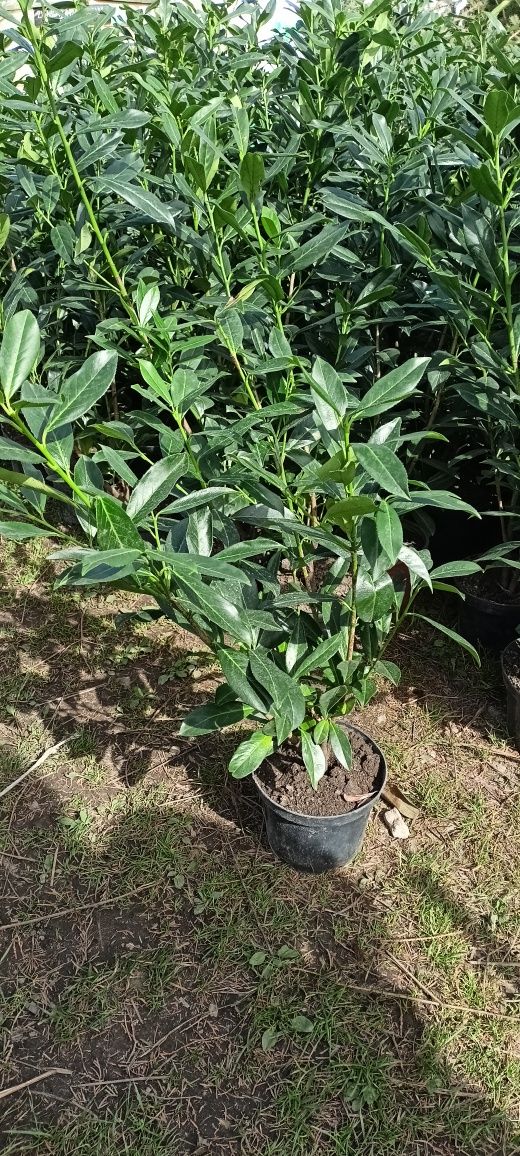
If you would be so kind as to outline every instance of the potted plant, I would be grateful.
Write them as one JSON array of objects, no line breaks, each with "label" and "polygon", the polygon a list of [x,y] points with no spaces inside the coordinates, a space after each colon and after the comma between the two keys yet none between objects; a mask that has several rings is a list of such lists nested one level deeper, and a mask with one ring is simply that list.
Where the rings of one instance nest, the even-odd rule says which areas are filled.
[{"label": "potted plant", "polygon": [[[408,479],[400,454],[407,441],[399,416],[387,415],[419,388],[428,359],[416,358],[376,380],[361,397],[352,392],[333,367],[318,357],[310,369],[296,358],[295,370],[306,387],[274,424],[267,406],[264,435],[280,468],[278,492],[263,486],[264,503],[256,500],[265,470],[253,453],[244,460],[234,449],[219,485],[208,486],[193,462],[189,443],[182,453],[157,459],[123,499],[107,493],[91,459],[82,455],[71,469],[75,428],[110,388],[117,362],[113,353],[96,353],[55,391],[31,380],[40,349],[39,328],[31,313],[17,314],[6,326],[0,352],[0,402],[14,469],[0,469],[1,534],[18,540],[39,534],[68,540],[54,557],[70,565],[58,578],[60,585],[98,586],[103,583],[150,596],[157,610],[202,639],[218,660],[224,679],[212,702],[189,714],[181,733],[199,735],[245,721],[256,728],[236,747],[229,770],[237,779],[253,773],[265,805],[270,841],[279,855],[300,870],[321,871],[348,861],[359,847],[368,816],[385,783],[385,759],[374,741],[347,721],[352,710],[365,706],[376,692],[378,676],[397,683],[399,671],[386,652],[405,620],[423,619],[477,655],[469,643],[416,608],[422,590],[454,591],[450,579],[477,572],[478,563],[452,562],[433,570],[429,555],[404,542],[403,519],[421,508],[470,508],[448,492],[431,490]],[[78,532],[56,526],[44,506],[50,498],[65,504],[77,517]],[[176,380],[162,384],[147,370],[176,421],[179,417]],[[226,547],[218,517],[241,529]],[[246,443],[249,427],[238,419],[232,444]],[[291,475],[288,462],[300,463]]]}]

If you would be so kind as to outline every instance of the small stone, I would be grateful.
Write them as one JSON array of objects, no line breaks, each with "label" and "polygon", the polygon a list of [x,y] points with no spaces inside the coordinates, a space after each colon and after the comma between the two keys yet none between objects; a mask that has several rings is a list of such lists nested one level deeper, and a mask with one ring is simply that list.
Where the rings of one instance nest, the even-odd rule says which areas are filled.
[{"label": "small stone", "polygon": [[211,1002],[208,1009],[209,1015],[213,1018],[217,1018],[218,1016],[218,1008],[216,1004],[217,1003]]},{"label": "small stone", "polygon": [[26,1006],[25,1010],[30,1014],[35,1016],[40,1014],[40,1009],[34,1001],[30,1001]]},{"label": "small stone", "polygon": [[388,830],[393,838],[403,840],[410,837],[410,830],[407,824],[401,815],[397,808],[392,808],[384,812],[383,817],[383,821]]},{"label": "small stone", "polygon": [[376,720],[376,721],[379,725],[383,724],[387,721],[387,717],[386,713],[382,712],[383,713],[378,714]]}]

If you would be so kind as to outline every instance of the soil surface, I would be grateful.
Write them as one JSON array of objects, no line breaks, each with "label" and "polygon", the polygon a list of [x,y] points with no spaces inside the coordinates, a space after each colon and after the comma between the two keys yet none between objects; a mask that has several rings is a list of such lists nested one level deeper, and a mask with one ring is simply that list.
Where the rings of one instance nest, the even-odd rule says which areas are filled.
[{"label": "soil surface", "polygon": [[316,791],[312,787],[307,771],[301,759],[296,758],[293,750],[280,751],[259,770],[257,776],[267,793],[277,804],[304,815],[331,816],[351,811],[374,792],[380,768],[380,757],[367,738],[355,731],[349,731],[353,757],[351,770],[347,771],[337,763],[332,755],[327,769]]},{"label": "soil surface", "polygon": [[510,682],[515,689],[520,692],[520,640],[513,645],[507,647],[503,653],[503,666],[504,672]]},{"label": "soil surface", "polygon": [[[517,582],[512,590],[506,589],[502,583],[503,570],[495,569],[482,573],[476,573],[465,578],[461,584],[461,588],[468,594],[495,602],[503,606],[517,607],[520,613],[520,589]],[[508,582],[513,572],[508,569]]]}]

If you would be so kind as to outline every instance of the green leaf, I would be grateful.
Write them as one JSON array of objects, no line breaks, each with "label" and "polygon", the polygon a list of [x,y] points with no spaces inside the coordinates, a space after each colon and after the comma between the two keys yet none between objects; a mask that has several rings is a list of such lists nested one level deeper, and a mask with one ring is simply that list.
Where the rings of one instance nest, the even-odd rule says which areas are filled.
[{"label": "green leaf", "polygon": [[0,351],[0,383],[4,392],[6,401],[10,401],[33,369],[38,357],[40,348],[40,330],[37,322],[31,311],[25,310],[9,318],[4,329]]},{"label": "green leaf", "polygon": [[339,421],[344,415],[348,407],[347,392],[339,376],[332,366],[321,358],[317,357],[314,363],[310,382],[312,393],[320,419],[327,430],[333,430],[337,429]]},{"label": "green leaf", "polygon": [[476,665],[480,667],[481,663],[480,657],[474,646],[465,638],[450,628],[439,622],[419,613],[414,611],[410,617],[421,619],[448,637],[468,652],[474,660]]},{"label": "green leaf", "polygon": [[388,660],[378,660],[375,664],[374,669],[374,673],[377,674],[391,682],[391,684],[395,686],[399,685],[401,674],[400,668],[394,663]]},{"label": "green leaf", "polygon": [[[82,46],[73,41],[65,41],[58,46],[46,62],[46,70],[49,75],[67,67],[82,56],[83,50]],[[89,128],[91,132],[91,126]]]},{"label": "green leaf", "polygon": [[329,733],[329,740],[334,754],[339,763],[347,770],[351,768],[352,764],[352,749],[349,737],[344,728],[339,723],[331,722]]},{"label": "green leaf", "polygon": [[394,508],[385,501],[381,501],[376,513],[375,522],[378,539],[387,558],[389,567],[393,566],[396,562],[403,545],[403,531],[400,519]]},{"label": "green leaf", "polygon": [[216,652],[217,659],[220,664],[224,677],[232,690],[241,701],[249,706],[257,713],[264,716],[269,713],[268,708],[252,685],[252,677],[249,670],[249,656],[239,650],[219,648]]},{"label": "green leaf", "polygon": [[213,501],[222,496],[236,493],[236,491],[226,486],[214,486],[189,494],[184,495],[180,498],[176,499],[161,511],[162,514],[176,514],[193,510],[201,506],[209,505]]},{"label": "green leaf", "polygon": [[134,490],[127,505],[127,513],[130,519],[142,522],[169,494],[184,471],[184,458],[179,459],[179,455],[172,455],[159,460],[147,470]]},{"label": "green leaf", "polygon": [[292,1018],[290,1024],[291,1028],[295,1031],[302,1034],[309,1034],[313,1032],[314,1028],[314,1023],[304,1015],[297,1015]]},{"label": "green leaf", "polygon": [[328,719],[322,719],[315,725],[313,732],[313,739],[316,744],[320,746],[328,741],[330,728],[330,724]]},{"label": "green leaf", "polygon": [[313,789],[317,790],[319,782],[323,777],[326,771],[326,759],[322,748],[313,742],[307,731],[301,731],[301,740],[303,760]]},{"label": "green leaf", "polygon": [[222,340],[228,349],[234,354],[240,351],[243,341],[243,328],[239,314],[236,309],[227,308],[218,312],[216,319],[217,327]]},{"label": "green leaf", "polygon": [[371,498],[365,495],[353,495],[353,496],[342,500],[332,505],[326,512],[323,519],[324,524],[328,522],[334,525],[338,525],[341,529],[349,531],[354,518],[362,517],[368,514],[373,513],[376,508],[375,503]]},{"label": "green leaf", "polygon": [[484,105],[484,117],[486,124],[490,131],[494,136],[499,136],[501,131],[508,122],[514,105],[513,100],[504,89],[493,89],[487,94]]},{"label": "green leaf", "polygon": [[121,180],[104,175],[103,177],[96,179],[95,184],[101,192],[107,190],[113,192],[141,213],[156,223],[175,228],[178,219],[184,211],[183,205],[179,202],[173,202],[169,204],[163,204],[155,195],[139,186],[126,184]]},{"label": "green leaf", "polygon": [[120,548],[126,548],[144,551],[146,545],[141,538],[136,527],[124,509],[115,499],[108,496],[104,496],[95,499],[95,509],[97,532],[97,543],[100,549],[110,550]]},{"label": "green leaf", "polygon": [[394,452],[385,445],[357,443],[352,445],[353,451],[360,465],[365,471],[378,485],[380,489],[402,498],[409,498],[408,481],[405,468]]},{"label": "green leaf", "polygon": [[[216,625],[224,633],[251,647],[254,642],[254,635],[246,614],[242,608],[238,608],[221,593],[217,586],[206,585],[194,577],[182,577],[182,568],[178,576],[178,580],[184,591],[191,609],[195,614],[199,608],[208,620]],[[186,557],[196,559],[196,555],[186,555]],[[171,567],[174,574],[176,572],[174,563]]]},{"label": "green leaf", "polygon": [[308,648],[308,641],[302,616],[298,615],[296,619],[286,651],[285,655],[287,671],[290,673],[299,660],[306,652]]},{"label": "green leaf", "polygon": [[295,673],[299,680],[314,670],[318,668],[325,670],[331,658],[339,652],[344,642],[344,636],[341,632],[331,637],[326,638],[316,646],[314,646],[310,654],[306,657],[296,666]]},{"label": "green leaf", "polygon": [[181,725],[179,734],[184,737],[196,737],[217,731],[236,724],[245,718],[251,713],[249,708],[240,702],[230,700],[223,703],[210,703],[197,707],[188,714]]},{"label": "green leaf", "polygon": [[261,731],[256,731],[246,740],[241,743],[234,753],[229,764],[229,772],[233,778],[240,779],[245,777],[257,770],[269,755],[273,753],[274,746],[272,738]]},{"label": "green leaf", "polygon": [[424,491],[413,491],[409,496],[409,500],[406,507],[407,512],[411,510],[429,506],[436,508],[454,510],[467,513],[479,517],[480,516],[473,506],[449,491],[424,489]]},{"label": "green leaf", "polygon": [[152,362],[139,358],[138,363],[142,377],[145,382],[154,393],[164,401],[169,408],[171,408],[172,402],[170,387],[164,380],[158,372]]},{"label": "green leaf", "polygon": [[274,1026],[269,1026],[263,1033],[261,1040],[261,1047],[264,1052],[271,1050],[276,1044],[283,1034],[275,1029]]},{"label": "green leaf", "polygon": [[419,553],[411,547],[407,546],[403,546],[399,553],[399,559],[411,572],[415,574],[432,589],[431,577],[425,562]]},{"label": "green leaf", "polygon": [[0,250],[4,247],[8,239],[10,231],[10,225],[11,225],[9,216],[5,213],[0,213]]},{"label": "green leaf", "polygon": [[357,582],[355,603],[358,616],[362,621],[369,622],[377,621],[382,618],[393,608],[395,600],[395,593],[393,584],[387,573],[375,580],[370,572],[360,572]]},{"label": "green leaf", "polygon": [[315,267],[321,263],[346,236],[350,229],[350,225],[336,224],[327,224],[317,235],[284,257],[283,266],[285,273],[299,272],[311,266]]},{"label": "green leaf", "polygon": [[0,521],[0,537],[14,541],[22,541],[33,538],[42,537],[47,537],[52,533],[47,529],[41,528],[29,523],[14,521]]},{"label": "green leaf", "polygon": [[57,403],[53,408],[45,433],[47,435],[52,431],[85,415],[107,391],[114,378],[117,366],[117,353],[103,350],[91,355],[84,363],[81,368],[62,384]]},{"label": "green leaf", "polygon": [[499,207],[503,201],[503,197],[500,189],[488,165],[483,164],[480,166],[469,169],[469,176],[470,182],[475,191],[486,200]]},{"label": "green leaf", "polygon": [[417,357],[407,361],[378,380],[368,391],[359,403],[359,409],[355,416],[365,418],[374,416],[387,411],[414,392],[422,378],[431,358]]},{"label": "green leaf", "polygon": [[253,203],[256,199],[263,185],[265,177],[265,173],[263,157],[260,153],[247,152],[241,162],[239,171],[241,187],[249,203]]},{"label": "green leaf", "polygon": [[250,661],[252,674],[255,678],[267,691],[271,698],[273,712],[275,716],[277,740],[280,745],[298,728],[305,716],[305,700],[302,692],[297,682],[288,674],[282,671],[265,655],[258,652],[252,652]]},{"label": "green leaf", "polygon": [[460,561],[452,561],[441,565],[430,571],[430,579],[436,579],[453,578],[466,576],[474,573],[481,572],[482,568],[476,561],[462,560]]},{"label": "green leaf", "polygon": [[41,466],[43,462],[41,455],[8,438],[0,436],[0,460],[13,462],[14,461],[26,462]]}]

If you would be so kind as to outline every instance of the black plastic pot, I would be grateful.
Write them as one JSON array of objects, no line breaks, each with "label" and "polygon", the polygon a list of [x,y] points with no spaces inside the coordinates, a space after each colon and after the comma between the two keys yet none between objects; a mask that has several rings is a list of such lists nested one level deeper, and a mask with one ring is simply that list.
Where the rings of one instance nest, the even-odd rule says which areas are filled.
[{"label": "black plastic pot", "polygon": [[270,798],[256,774],[254,780],[262,800],[269,843],[275,854],[292,868],[305,873],[319,874],[345,865],[357,854],[361,846],[370,814],[385,785],[387,774],[386,762],[383,753],[371,737],[350,724],[345,724],[345,729],[358,731],[370,742],[380,759],[380,767],[376,780],[375,790],[368,800],[349,812],[331,816],[309,816],[283,807]]},{"label": "black plastic pot", "polygon": [[501,651],[516,637],[517,630],[520,625],[520,604],[502,604],[486,598],[466,593],[464,601],[460,603],[459,614],[459,628],[464,637],[474,644],[479,643],[492,650]]},{"label": "black plastic pot", "polygon": [[506,690],[507,704],[507,722],[509,731],[515,738],[515,743],[518,750],[520,750],[520,690],[515,686],[507,672],[507,655],[514,647],[518,648],[520,645],[519,641],[515,639],[506,649],[502,656],[502,673],[504,685]]}]

